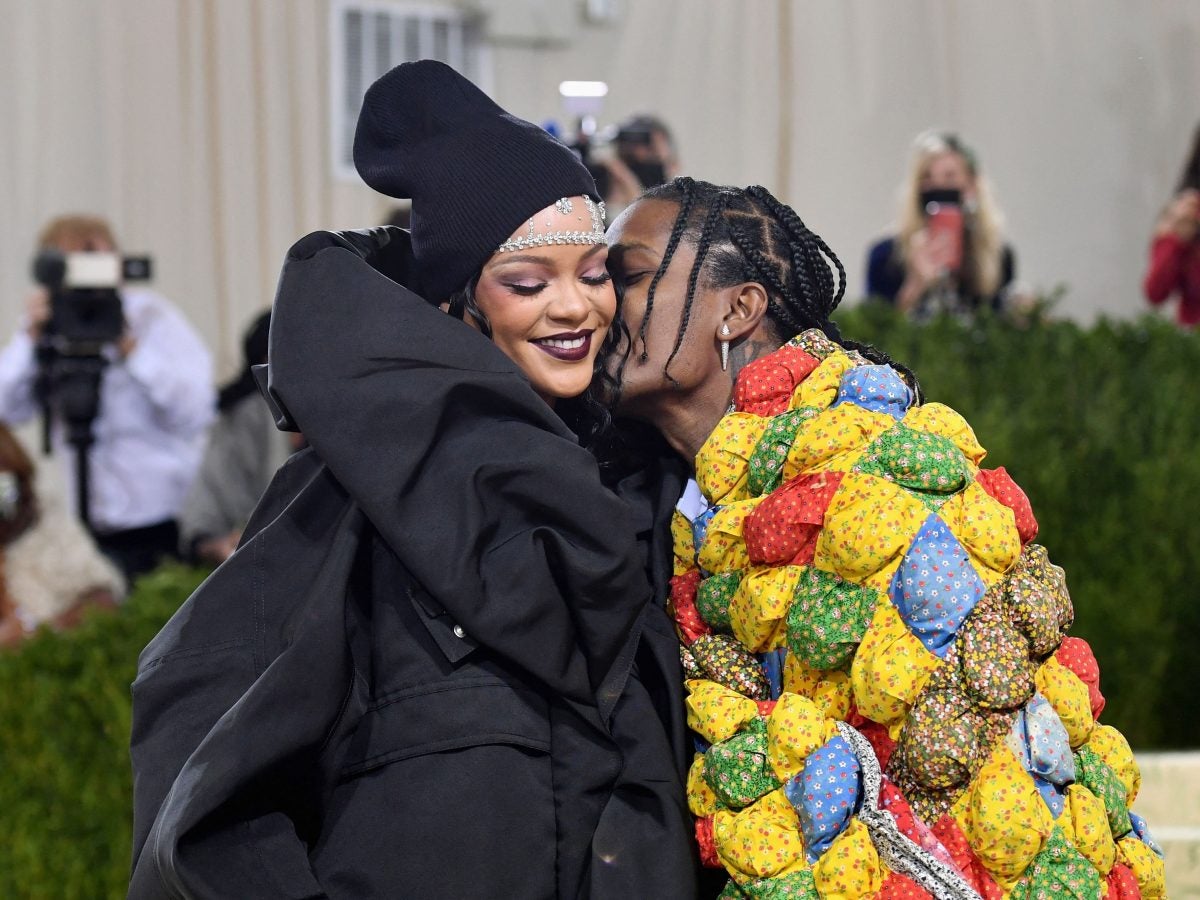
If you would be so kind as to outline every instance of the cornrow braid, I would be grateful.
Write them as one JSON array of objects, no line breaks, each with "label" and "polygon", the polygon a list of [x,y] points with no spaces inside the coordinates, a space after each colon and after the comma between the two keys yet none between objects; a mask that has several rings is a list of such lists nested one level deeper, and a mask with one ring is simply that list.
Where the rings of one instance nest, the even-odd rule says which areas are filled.
[{"label": "cornrow braid", "polygon": [[775,318],[791,330],[799,332],[804,330],[804,325],[796,319],[785,304],[780,302],[777,297],[790,299],[790,291],[783,282],[773,260],[757,247],[753,246],[743,229],[733,226],[730,230],[731,240],[751,264],[756,274],[763,279],[772,290],[768,295],[768,308]]},{"label": "cornrow braid", "polygon": [[[653,307],[656,288],[667,270],[681,239],[684,230],[683,225],[689,218],[695,199],[694,187],[695,183],[690,177],[680,176],[671,183],[680,193],[679,201],[680,211],[664,252],[663,258],[650,283],[647,294],[645,313],[638,331],[638,337],[642,348],[639,361],[645,362],[647,358],[646,341],[646,332]],[[689,291],[688,304],[690,309],[691,295]]]},{"label": "cornrow braid", "polygon": [[[820,236],[811,231],[794,210],[774,197],[767,189],[758,184],[747,188],[747,194],[761,201],[770,212],[797,241],[793,251],[794,275],[814,302],[818,299],[809,289],[810,280],[816,280],[827,298],[823,305],[821,319],[826,321],[844,297],[846,284],[846,273],[843,265],[838,257]],[[834,278],[828,267],[830,262],[837,271],[837,287],[834,293]]]},{"label": "cornrow braid", "polygon": [[722,217],[729,195],[722,191],[716,195],[705,218],[697,245],[696,256],[688,279],[687,300],[673,349],[664,366],[664,370],[668,369],[681,347],[690,318],[695,289],[711,242],[714,229]]}]

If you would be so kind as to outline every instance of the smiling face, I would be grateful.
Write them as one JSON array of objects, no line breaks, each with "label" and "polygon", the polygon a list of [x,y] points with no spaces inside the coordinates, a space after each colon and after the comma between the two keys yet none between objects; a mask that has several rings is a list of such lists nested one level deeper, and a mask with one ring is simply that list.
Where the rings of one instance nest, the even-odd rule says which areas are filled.
[{"label": "smiling face", "polygon": [[[489,322],[493,342],[523,370],[538,393],[550,403],[584,393],[592,378],[595,361],[616,313],[616,298],[606,266],[608,248],[604,245],[556,244],[495,253],[482,269],[475,291],[475,304]],[[538,232],[582,231],[573,210],[567,214],[552,206],[534,215]],[[524,225],[512,236],[517,239],[529,233]]]}]

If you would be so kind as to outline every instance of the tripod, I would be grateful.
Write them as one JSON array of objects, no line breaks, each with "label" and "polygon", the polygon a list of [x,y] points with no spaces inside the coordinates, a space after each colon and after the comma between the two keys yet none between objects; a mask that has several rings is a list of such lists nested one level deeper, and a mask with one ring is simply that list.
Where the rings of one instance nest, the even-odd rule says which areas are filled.
[{"label": "tripod", "polygon": [[85,527],[91,531],[90,506],[90,474],[89,451],[94,442],[93,423],[99,412],[101,379],[108,360],[98,353],[72,355],[56,350],[44,354],[39,352],[40,371],[37,390],[43,413],[43,453],[50,453],[49,436],[51,416],[56,413],[63,423],[67,442],[74,449],[78,514]]}]

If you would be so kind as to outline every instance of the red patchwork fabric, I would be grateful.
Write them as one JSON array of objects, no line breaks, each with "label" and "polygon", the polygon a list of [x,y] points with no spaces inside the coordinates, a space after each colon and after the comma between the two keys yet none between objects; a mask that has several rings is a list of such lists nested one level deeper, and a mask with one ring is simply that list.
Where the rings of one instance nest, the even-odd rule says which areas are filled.
[{"label": "red patchwork fabric", "polygon": [[1110,871],[1106,883],[1106,892],[1104,900],[1141,900],[1141,894],[1136,877],[1128,867],[1120,863],[1116,863]]},{"label": "red patchwork fabric", "polygon": [[890,737],[887,727],[883,725],[864,718],[861,724],[854,725],[871,745],[879,762],[880,768],[886,770],[892,754],[896,746],[896,741]]},{"label": "red patchwork fabric", "polygon": [[1055,656],[1058,662],[1077,676],[1087,686],[1093,719],[1098,719],[1106,703],[1099,686],[1100,675],[1098,663],[1087,641],[1080,638],[1068,636],[1064,638]]},{"label": "red patchwork fabric", "polygon": [[711,633],[711,629],[703,620],[696,606],[696,599],[698,587],[701,577],[699,570],[693,569],[682,575],[671,578],[671,603],[675,619],[685,644],[689,646],[702,635]]},{"label": "red patchwork fabric", "polygon": [[696,820],[695,829],[695,834],[702,866],[709,868],[723,868],[715,847],[715,840],[712,816],[707,816]]},{"label": "red patchwork fabric", "polygon": [[1031,505],[1025,493],[1008,474],[1004,466],[991,470],[979,469],[977,480],[984,491],[1014,512],[1016,525],[1022,544],[1027,544],[1035,538],[1038,532],[1038,525],[1033,513]]},{"label": "red patchwork fabric", "polygon": [[738,411],[747,412],[766,417],[773,416],[786,411],[793,391],[820,363],[817,359],[798,347],[786,345],[777,351],[754,361],[742,369],[738,376],[733,395],[734,408]]},{"label": "red patchwork fabric", "polygon": [[913,880],[902,874],[895,872],[890,872],[876,896],[880,900],[924,900],[928,898],[932,900],[932,895]]},{"label": "red patchwork fabric", "polygon": [[743,534],[750,560],[756,564],[779,565],[806,565],[812,562],[826,511],[841,482],[842,473],[821,472],[792,479],[765,497],[743,523]]},{"label": "red patchwork fabric", "polygon": [[986,900],[1001,900],[1003,892],[971,849],[966,838],[958,824],[949,814],[944,814],[933,827],[933,833],[950,854],[956,866],[970,886]]}]

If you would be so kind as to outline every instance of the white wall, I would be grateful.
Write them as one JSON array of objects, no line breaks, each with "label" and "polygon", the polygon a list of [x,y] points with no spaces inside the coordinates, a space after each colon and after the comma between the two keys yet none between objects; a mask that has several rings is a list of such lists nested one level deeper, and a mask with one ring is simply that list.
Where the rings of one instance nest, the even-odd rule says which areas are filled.
[{"label": "white wall", "polygon": [[[1143,310],[1139,282],[1149,230],[1172,186],[1200,111],[1200,5],[1189,0],[1010,0],[1006,4],[947,0],[841,0],[625,0],[615,25],[583,24],[577,0],[463,0],[475,8],[525,4],[530,22],[549,7],[578,24],[571,39],[530,42],[509,35],[492,49],[495,96],[515,113],[536,120],[562,116],[555,87],[565,78],[602,78],[612,85],[603,121],[642,111],[659,113],[674,127],[688,173],[724,182],[765,184],[784,198],[839,252],[851,274],[851,297],[861,289],[863,250],[891,221],[911,138],[930,124],[956,129],[975,147],[1005,209],[1023,283],[1036,287],[1071,286],[1060,312],[1085,319],[1099,313],[1130,315]],[[222,376],[236,367],[238,334],[252,312],[269,302],[282,255],[292,240],[311,229],[374,225],[388,203],[364,187],[334,180],[329,160],[327,0],[0,0],[0,332],[7,332],[21,305],[34,233],[47,217],[72,208],[103,212],[113,219],[128,250],[147,250],[158,259],[158,287],[185,309],[217,351]]]}]

